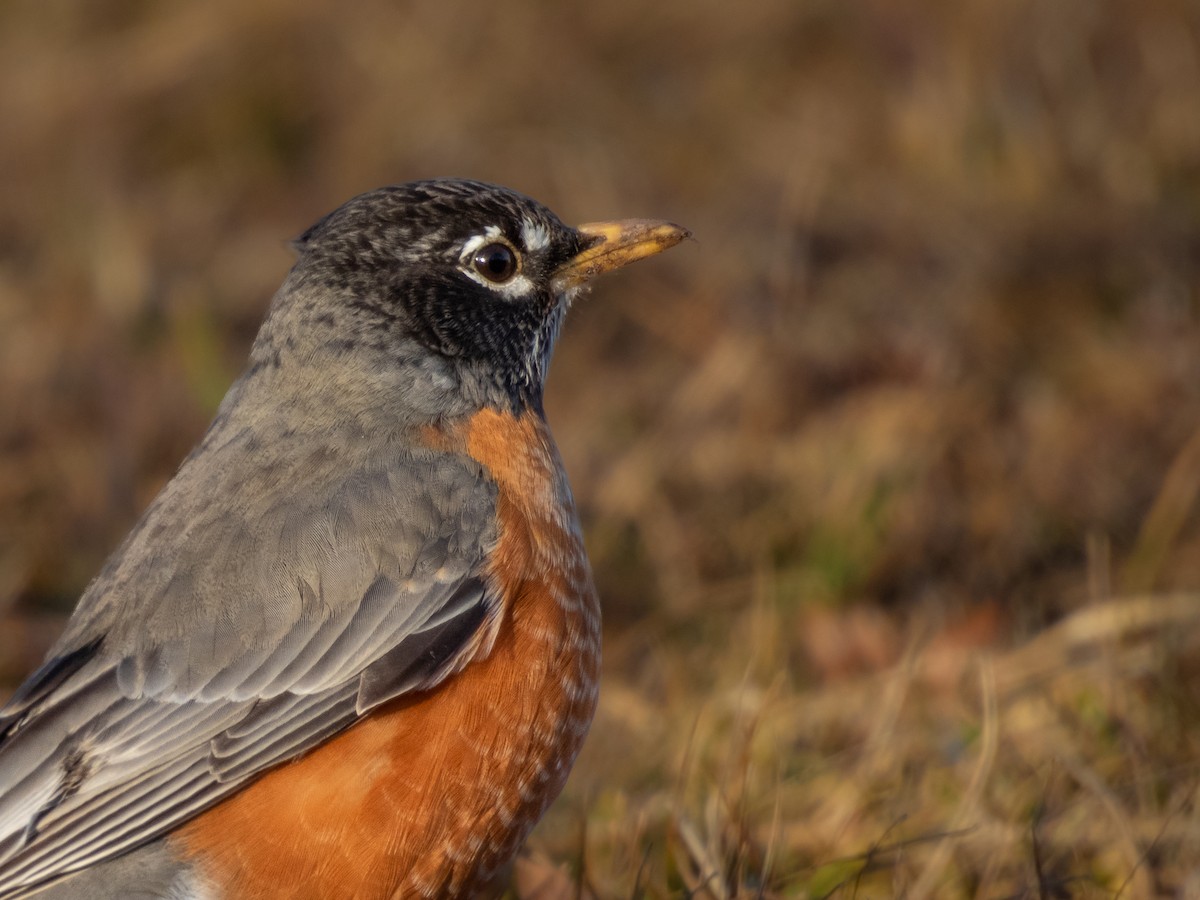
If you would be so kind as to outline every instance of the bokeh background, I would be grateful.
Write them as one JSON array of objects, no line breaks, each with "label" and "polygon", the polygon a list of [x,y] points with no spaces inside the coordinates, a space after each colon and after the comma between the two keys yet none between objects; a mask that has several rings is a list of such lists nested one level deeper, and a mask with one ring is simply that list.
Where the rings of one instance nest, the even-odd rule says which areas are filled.
[{"label": "bokeh background", "polygon": [[572,314],[554,365],[547,407],[574,483],[607,616],[604,695],[591,740],[564,795],[533,836],[509,890],[528,897],[1200,896],[1200,512],[1200,7],[1192,0],[831,0],[528,2],[13,0],[0,5],[0,692],[35,665],[82,589],[197,438],[239,368],[270,296],[290,265],[286,240],[355,192],[417,177],[460,175],[501,182],[542,199],[568,221],[655,215],[690,225],[697,240],[606,280]]}]

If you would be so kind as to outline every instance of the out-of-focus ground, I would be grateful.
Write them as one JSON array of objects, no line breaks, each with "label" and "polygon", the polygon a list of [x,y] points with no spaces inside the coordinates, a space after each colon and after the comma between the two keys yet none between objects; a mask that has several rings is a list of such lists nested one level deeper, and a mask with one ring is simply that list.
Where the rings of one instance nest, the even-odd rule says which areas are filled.
[{"label": "out-of-focus ground", "polygon": [[271,293],[290,265],[286,240],[351,194],[386,183],[448,173],[504,182],[546,202],[568,221],[658,215],[690,225],[698,240],[604,281],[572,314],[553,369],[547,406],[572,476],[607,614],[604,697],[591,739],[564,795],[535,834],[512,887],[519,896],[1153,897],[1200,893],[1200,169],[1200,9],[1190,0],[859,2],[466,3],[16,0],[0,6],[0,682],[10,688],[37,661],[81,590],[197,438],[241,362]]}]

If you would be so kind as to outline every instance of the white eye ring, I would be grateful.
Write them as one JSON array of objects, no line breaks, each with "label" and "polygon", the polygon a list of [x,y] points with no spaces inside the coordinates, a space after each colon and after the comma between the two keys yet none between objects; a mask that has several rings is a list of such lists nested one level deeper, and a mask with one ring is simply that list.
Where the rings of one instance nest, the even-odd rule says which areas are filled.
[{"label": "white eye ring", "polygon": [[[516,299],[529,295],[534,289],[533,283],[523,272],[523,254],[502,233],[497,226],[489,226],[483,233],[472,237],[464,245],[459,257],[459,269],[471,279],[509,299]],[[512,270],[498,272],[490,270],[489,261],[479,258],[494,247],[507,249],[512,261]]]}]

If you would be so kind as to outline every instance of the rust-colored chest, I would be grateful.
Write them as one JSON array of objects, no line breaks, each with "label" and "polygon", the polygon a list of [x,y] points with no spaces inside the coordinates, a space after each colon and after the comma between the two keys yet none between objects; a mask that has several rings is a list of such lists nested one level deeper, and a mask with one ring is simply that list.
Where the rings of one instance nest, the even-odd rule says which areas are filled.
[{"label": "rust-colored chest", "polygon": [[177,846],[207,874],[218,897],[313,898],[465,897],[473,895],[512,855],[562,787],[589,726],[596,704],[600,657],[599,609],[569,493],[554,444],[541,418],[486,412],[454,430],[430,435],[432,441],[467,450],[496,481],[499,536],[486,572],[502,601],[493,631],[480,639],[479,657],[439,686],[423,695],[394,701],[303,758],[275,770],[185,827],[176,837]]}]

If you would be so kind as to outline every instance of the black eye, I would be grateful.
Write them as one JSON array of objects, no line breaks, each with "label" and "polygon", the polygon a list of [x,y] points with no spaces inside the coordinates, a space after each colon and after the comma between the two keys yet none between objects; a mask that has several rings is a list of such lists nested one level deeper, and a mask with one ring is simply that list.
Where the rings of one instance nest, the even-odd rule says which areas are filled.
[{"label": "black eye", "polygon": [[473,256],[472,263],[475,270],[486,279],[495,283],[502,283],[508,281],[516,274],[518,266],[517,258],[513,250],[506,244],[497,242],[481,247]]}]

